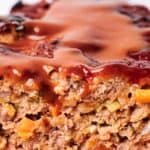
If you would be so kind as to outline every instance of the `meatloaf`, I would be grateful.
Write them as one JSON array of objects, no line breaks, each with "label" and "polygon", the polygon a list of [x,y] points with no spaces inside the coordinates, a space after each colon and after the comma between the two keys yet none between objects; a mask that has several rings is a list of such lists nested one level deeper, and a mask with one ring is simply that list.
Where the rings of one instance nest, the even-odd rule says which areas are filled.
[{"label": "meatloaf", "polygon": [[9,16],[0,18],[0,150],[150,150],[150,10],[143,6],[131,5],[126,3],[101,0],[59,0],[49,3],[45,0],[33,5],[26,5],[21,2],[17,3],[13,8]]}]

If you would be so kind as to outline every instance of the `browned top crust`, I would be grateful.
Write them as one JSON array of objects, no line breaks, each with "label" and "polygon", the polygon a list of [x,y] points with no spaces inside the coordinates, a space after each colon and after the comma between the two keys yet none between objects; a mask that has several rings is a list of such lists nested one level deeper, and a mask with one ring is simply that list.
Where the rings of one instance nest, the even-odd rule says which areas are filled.
[{"label": "browned top crust", "polygon": [[[15,68],[23,72],[29,72],[28,76],[36,74],[37,80],[41,86],[41,83],[48,84],[48,78],[44,73],[42,67],[44,65],[52,65],[56,67],[62,67],[67,68],[77,74],[86,76],[97,74],[104,76],[110,76],[114,75],[126,77],[132,82],[140,83],[141,81],[150,83],[150,11],[144,7],[138,6],[131,6],[119,3],[117,4],[112,2],[87,0],[83,1],[79,0],[61,0],[53,3],[50,9],[46,1],[43,1],[38,4],[32,6],[22,5],[14,6],[13,11],[14,15],[19,12],[23,13],[25,17],[30,17],[28,18],[24,18],[16,16],[10,17],[6,19],[2,18],[0,22],[0,31],[3,36],[10,34],[11,38],[5,42],[5,40],[1,38],[0,55],[0,73],[2,74],[6,73],[8,69]],[[32,10],[36,8],[36,16],[34,16]],[[41,18],[34,20],[30,18]]]}]

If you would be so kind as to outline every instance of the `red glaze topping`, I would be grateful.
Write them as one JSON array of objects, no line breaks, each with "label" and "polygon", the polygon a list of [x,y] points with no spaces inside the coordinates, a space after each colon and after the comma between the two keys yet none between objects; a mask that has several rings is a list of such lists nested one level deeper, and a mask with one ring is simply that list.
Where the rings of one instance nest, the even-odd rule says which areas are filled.
[{"label": "red glaze topping", "polygon": [[[125,15],[124,7],[119,4],[115,4],[110,1],[107,4],[106,1],[98,1],[88,0],[84,1],[78,0],[77,1],[71,0],[61,0],[53,4],[50,10],[40,19],[32,21],[30,20],[20,24],[24,26],[24,35],[16,41],[6,44],[1,45],[0,50],[0,73],[9,75],[10,68],[16,68],[22,72],[21,80],[29,78],[34,78],[38,84],[41,91],[43,91],[45,97],[50,96],[51,87],[48,77],[43,69],[43,65],[52,65],[58,67],[68,68],[68,72],[75,73],[85,78],[98,74],[102,76],[119,76],[126,77],[131,82],[142,83],[142,84],[150,78],[150,53],[149,46],[150,48],[149,37],[149,26],[142,26],[143,28],[136,26],[131,18]],[[150,12],[146,9],[148,16]],[[56,96],[53,94],[51,99]]]}]

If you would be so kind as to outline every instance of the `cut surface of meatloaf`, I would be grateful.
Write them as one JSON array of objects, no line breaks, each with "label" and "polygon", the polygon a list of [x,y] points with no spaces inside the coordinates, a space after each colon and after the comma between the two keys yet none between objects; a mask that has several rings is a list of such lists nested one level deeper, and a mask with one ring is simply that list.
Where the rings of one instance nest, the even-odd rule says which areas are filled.
[{"label": "cut surface of meatloaf", "polygon": [[150,150],[150,13],[149,9],[142,6],[135,6],[120,2],[88,0],[57,0],[50,3],[44,0],[39,3],[34,5],[25,5],[20,2],[14,6],[9,17],[0,17],[0,150]]}]

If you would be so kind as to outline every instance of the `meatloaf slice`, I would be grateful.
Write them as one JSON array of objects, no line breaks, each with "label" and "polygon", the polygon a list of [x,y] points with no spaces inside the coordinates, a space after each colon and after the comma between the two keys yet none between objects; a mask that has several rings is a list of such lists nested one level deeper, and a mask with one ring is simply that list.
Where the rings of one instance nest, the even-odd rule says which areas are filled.
[{"label": "meatloaf slice", "polygon": [[[21,4],[15,6],[11,15],[0,19],[0,150],[150,150],[150,39],[150,11],[146,8],[142,6],[137,6],[121,3],[115,3],[105,1],[87,0],[83,1],[79,0],[60,0],[52,3],[51,7],[43,2],[34,6],[29,6]],[[33,10],[37,8],[35,16]]]}]

